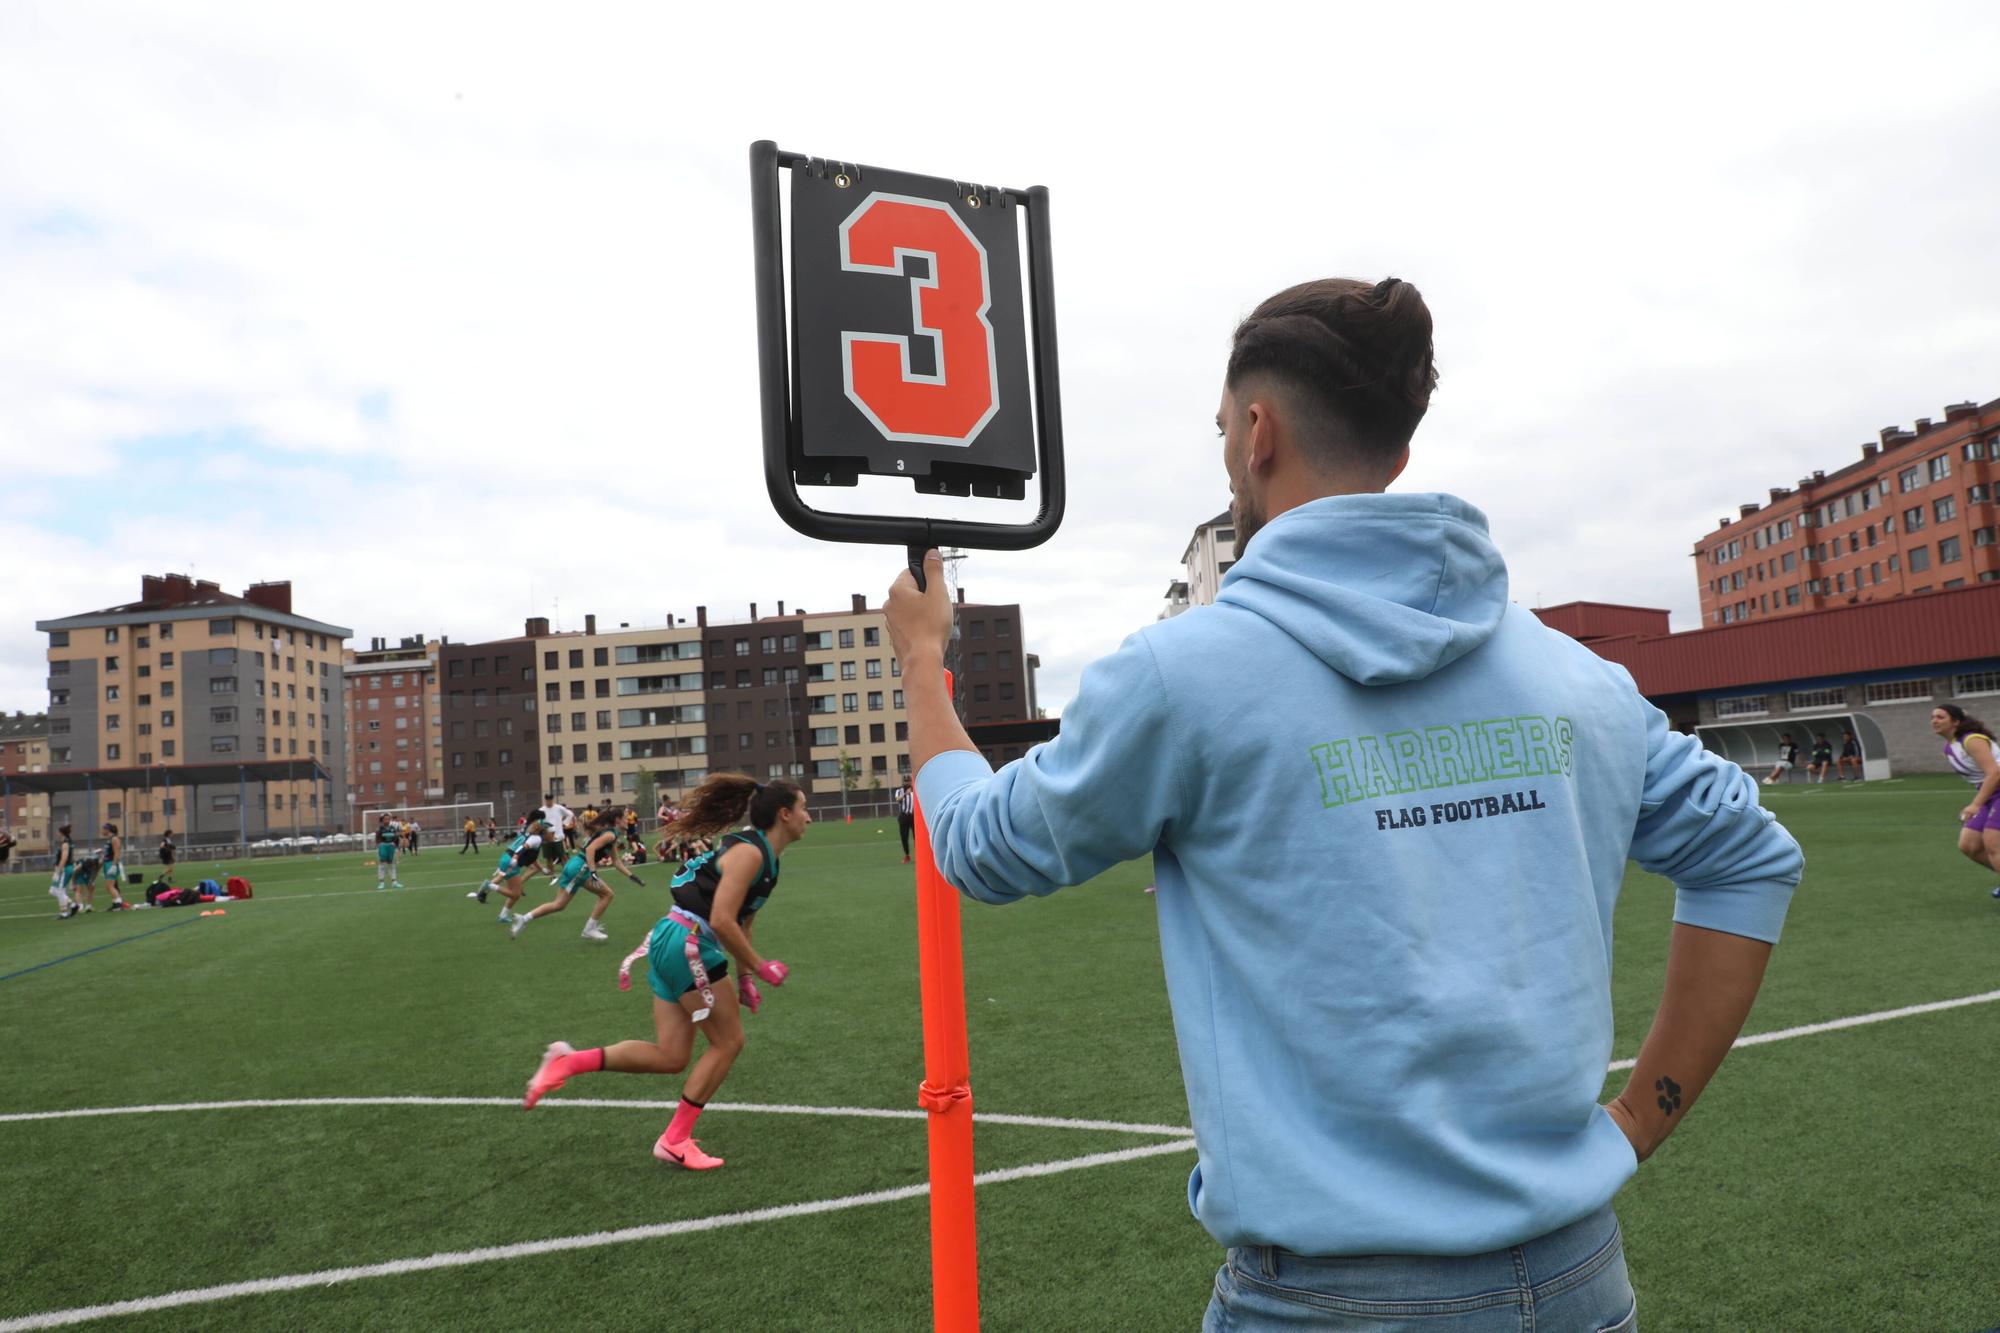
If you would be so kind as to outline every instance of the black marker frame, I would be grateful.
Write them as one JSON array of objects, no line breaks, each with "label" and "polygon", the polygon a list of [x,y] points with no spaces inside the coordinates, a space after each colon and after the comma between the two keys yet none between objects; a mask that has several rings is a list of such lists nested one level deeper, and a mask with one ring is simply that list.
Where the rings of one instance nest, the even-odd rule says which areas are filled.
[{"label": "black marker frame", "polygon": [[761,416],[767,489],[780,518],[801,534],[821,540],[902,545],[909,549],[921,583],[921,551],[944,544],[991,550],[1023,550],[1044,543],[1059,528],[1066,504],[1049,220],[1049,193],[1045,187],[1000,191],[1027,210],[1027,291],[1040,499],[1036,517],[1024,524],[912,516],[848,514],[808,506],[798,489],[796,472],[812,466],[802,453],[788,332],[783,224],[779,212],[779,169],[844,172],[859,184],[867,182],[873,169],[856,164],[831,162],[779,149],[774,141],[756,141],[750,149]]}]

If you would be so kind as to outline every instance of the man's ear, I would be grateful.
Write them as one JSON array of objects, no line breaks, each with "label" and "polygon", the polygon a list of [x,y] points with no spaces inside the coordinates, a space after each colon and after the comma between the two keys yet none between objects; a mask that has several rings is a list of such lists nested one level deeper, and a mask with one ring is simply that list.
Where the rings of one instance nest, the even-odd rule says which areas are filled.
[{"label": "man's ear", "polygon": [[1402,474],[1409,464],[1411,455],[1409,446],[1405,445],[1396,458],[1393,464],[1382,481],[1382,486],[1385,490],[1390,485]]},{"label": "man's ear", "polygon": [[1251,473],[1268,472],[1275,461],[1279,436],[1282,430],[1280,415],[1276,412],[1273,397],[1267,393],[1251,400],[1245,408],[1245,415],[1247,436],[1245,458],[1246,469]]}]

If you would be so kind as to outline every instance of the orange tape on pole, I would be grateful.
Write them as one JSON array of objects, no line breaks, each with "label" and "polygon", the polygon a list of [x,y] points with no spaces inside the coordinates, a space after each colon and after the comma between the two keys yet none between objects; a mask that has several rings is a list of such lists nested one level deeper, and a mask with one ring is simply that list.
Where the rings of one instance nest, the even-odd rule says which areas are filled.
[{"label": "orange tape on pole", "polygon": [[960,896],[938,871],[921,805],[915,811],[917,911],[925,1070],[918,1101],[927,1111],[929,1158],[934,1324],[939,1333],[971,1333],[979,1328],[972,1115],[960,922]]}]

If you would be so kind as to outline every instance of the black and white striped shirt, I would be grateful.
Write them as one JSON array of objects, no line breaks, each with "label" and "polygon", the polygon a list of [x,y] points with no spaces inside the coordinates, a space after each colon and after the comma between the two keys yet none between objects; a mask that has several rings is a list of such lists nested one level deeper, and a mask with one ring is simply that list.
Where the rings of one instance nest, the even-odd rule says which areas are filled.
[{"label": "black and white striped shirt", "polygon": [[898,815],[903,817],[912,816],[914,812],[914,790],[911,786],[897,789],[895,796],[895,807]]}]

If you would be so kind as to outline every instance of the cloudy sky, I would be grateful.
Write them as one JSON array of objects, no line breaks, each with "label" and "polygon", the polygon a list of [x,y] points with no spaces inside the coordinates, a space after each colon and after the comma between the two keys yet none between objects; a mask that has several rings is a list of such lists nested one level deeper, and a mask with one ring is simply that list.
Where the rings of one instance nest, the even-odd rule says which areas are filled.
[{"label": "cloudy sky", "polygon": [[1211,419],[1230,326],[1265,294],[1306,277],[1395,274],[1418,283],[1434,310],[1442,384],[1400,489],[1456,491],[1487,510],[1524,604],[1590,599],[1664,606],[1694,624],[1693,540],[1766,487],[1847,463],[1879,428],[2000,394],[2000,7],[1433,8],[1233,3],[1177,27],[1163,10],[932,6],[99,5],[75,0],[0,0],[0,450],[10,497],[0,514],[0,709],[45,703],[37,619],[130,600],[142,572],[189,571],[226,586],[290,577],[299,611],[375,635],[502,636],[531,614],[651,624],[704,603],[720,619],[781,599],[817,610],[884,589],[901,556],[881,548],[816,546],[784,530],[764,499],[758,454],[746,150],[759,137],[817,155],[1052,190],[1072,503],[1064,530],[1041,551],[973,556],[963,575],[972,598],[1020,601],[1051,706],[1069,695],[1081,666],[1154,616],[1192,526],[1227,503]]}]

